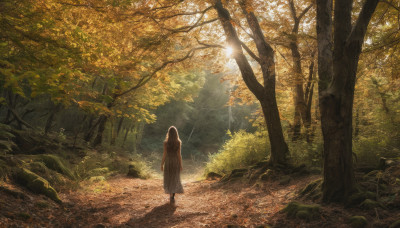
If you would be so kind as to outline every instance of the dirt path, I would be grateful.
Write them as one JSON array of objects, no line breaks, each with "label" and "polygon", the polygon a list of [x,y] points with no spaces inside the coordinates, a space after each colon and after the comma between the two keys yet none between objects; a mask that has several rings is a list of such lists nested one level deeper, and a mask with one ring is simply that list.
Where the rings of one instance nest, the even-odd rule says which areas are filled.
[{"label": "dirt path", "polygon": [[85,190],[61,195],[62,200],[68,204],[64,217],[63,225],[80,226],[96,226],[101,227],[105,226],[136,227],[221,227],[229,224],[236,225],[253,226],[267,224],[270,220],[272,215],[278,212],[289,199],[293,196],[293,192],[299,187],[295,183],[284,186],[269,183],[268,185],[261,186],[245,187],[241,184],[231,184],[227,186],[215,186],[215,182],[184,180],[183,182],[185,193],[177,196],[174,204],[169,203],[169,196],[163,193],[162,179],[139,180],[119,176],[104,182],[91,185]]}]

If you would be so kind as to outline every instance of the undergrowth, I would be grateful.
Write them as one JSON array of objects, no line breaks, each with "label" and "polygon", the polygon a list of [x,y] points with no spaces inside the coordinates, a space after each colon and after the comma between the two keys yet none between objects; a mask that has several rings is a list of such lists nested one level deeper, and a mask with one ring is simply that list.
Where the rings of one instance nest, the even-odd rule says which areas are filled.
[{"label": "undergrowth", "polygon": [[[78,177],[82,179],[87,179],[93,176],[99,175],[104,176],[111,176],[117,174],[128,174],[129,165],[133,165],[139,172],[140,177],[146,179],[151,177],[151,170],[148,164],[141,156],[141,155],[118,151],[119,152],[100,153],[96,151],[87,151],[86,155],[75,168],[75,171]],[[107,168],[108,172],[104,172],[104,168]],[[93,172],[98,170],[100,172]]]},{"label": "undergrowth", "polygon": [[209,155],[209,162],[206,164],[205,173],[214,172],[221,174],[226,174],[234,169],[239,168],[243,168],[254,164],[266,158],[269,154],[269,145],[267,142],[267,137],[265,134],[258,132],[252,133],[248,133],[242,130],[235,133],[223,146],[218,153],[213,154]]}]

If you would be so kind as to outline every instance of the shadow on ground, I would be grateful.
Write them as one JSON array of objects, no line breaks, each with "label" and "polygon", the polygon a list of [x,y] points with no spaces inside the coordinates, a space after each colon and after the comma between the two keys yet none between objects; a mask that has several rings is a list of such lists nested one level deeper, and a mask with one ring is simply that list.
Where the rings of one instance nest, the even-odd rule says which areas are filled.
[{"label": "shadow on ground", "polygon": [[124,225],[130,227],[165,227],[165,225],[172,226],[180,223],[185,220],[190,218],[208,214],[206,213],[202,213],[198,212],[192,213],[181,213],[178,215],[174,215],[175,211],[176,211],[177,207],[174,202],[169,202],[162,205],[158,206],[154,208],[149,212],[143,216],[139,218],[132,218]]}]

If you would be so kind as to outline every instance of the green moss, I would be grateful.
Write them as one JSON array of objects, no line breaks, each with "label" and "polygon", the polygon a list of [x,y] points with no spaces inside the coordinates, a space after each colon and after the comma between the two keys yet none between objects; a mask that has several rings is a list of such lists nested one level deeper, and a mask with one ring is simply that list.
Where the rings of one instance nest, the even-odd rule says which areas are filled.
[{"label": "green moss", "polygon": [[75,177],[71,171],[64,165],[60,158],[55,155],[46,154],[42,154],[38,156],[39,158],[46,166],[47,167],[60,173],[63,174],[72,179],[75,179]]},{"label": "green moss", "polygon": [[15,178],[18,182],[24,186],[25,186],[30,190],[35,193],[42,194],[48,197],[58,203],[62,203],[62,202],[58,196],[58,195],[54,188],[53,188],[49,185],[48,181],[27,169],[23,168],[17,168],[16,172],[15,173]]},{"label": "green moss", "polygon": [[44,174],[48,172],[47,169],[48,169],[44,163],[42,162],[31,162],[33,163],[29,163],[29,170],[30,170],[35,173]]},{"label": "green moss", "polygon": [[368,209],[372,209],[380,207],[382,208],[383,207],[382,204],[376,201],[369,199],[367,199],[363,201],[360,205],[361,208]]},{"label": "green moss", "polygon": [[354,206],[358,205],[367,199],[375,200],[376,198],[376,194],[372,192],[368,191],[362,191],[364,192],[360,192],[352,194],[349,198],[347,205],[350,206]]},{"label": "green moss", "polygon": [[320,206],[318,205],[310,205],[302,204],[298,202],[290,202],[282,211],[288,214],[287,215],[287,216],[292,218],[297,217],[295,218],[303,219],[309,221],[314,220],[318,218],[320,214]]},{"label": "green moss", "polygon": [[400,219],[396,221],[389,226],[389,228],[400,228]]},{"label": "green moss", "polygon": [[349,223],[352,228],[363,228],[367,226],[367,221],[365,217],[363,216],[353,216],[349,219]]}]

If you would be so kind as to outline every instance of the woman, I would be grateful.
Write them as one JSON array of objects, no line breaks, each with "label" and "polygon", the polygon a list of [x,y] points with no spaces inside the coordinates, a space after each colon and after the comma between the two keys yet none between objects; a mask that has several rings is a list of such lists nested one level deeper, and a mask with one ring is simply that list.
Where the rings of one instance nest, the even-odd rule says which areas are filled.
[{"label": "woman", "polygon": [[168,130],[165,140],[163,144],[163,156],[161,166],[161,171],[164,171],[164,187],[165,193],[170,194],[170,201],[174,200],[175,193],[183,193],[183,189],[180,178],[180,173],[182,170],[181,145],[181,141],[179,137],[177,129],[172,125]]}]

